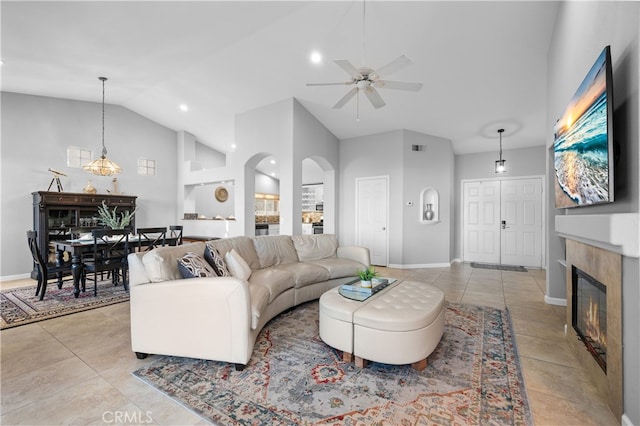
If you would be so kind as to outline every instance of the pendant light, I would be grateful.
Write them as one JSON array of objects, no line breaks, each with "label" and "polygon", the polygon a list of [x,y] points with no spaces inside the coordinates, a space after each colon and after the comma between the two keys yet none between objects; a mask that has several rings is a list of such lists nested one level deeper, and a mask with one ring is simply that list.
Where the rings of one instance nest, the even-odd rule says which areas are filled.
[{"label": "pendant light", "polygon": [[107,158],[107,150],[104,141],[104,121],[105,99],[105,85],[106,77],[97,77],[102,83],[102,150],[101,157],[83,166],[84,170],[100,176],[110,176],[122,172],[122,169],[116,164]]},{"label": "pendant light", "polygon": [[499,160],[495,160],[495,173],[504,173],[506,172],[506,168],[505,164],[506,162],[507,161],[502,158],[502,134],[504,131],[504,129],[498,129],[497,131],[499,134],[500,141]]}]

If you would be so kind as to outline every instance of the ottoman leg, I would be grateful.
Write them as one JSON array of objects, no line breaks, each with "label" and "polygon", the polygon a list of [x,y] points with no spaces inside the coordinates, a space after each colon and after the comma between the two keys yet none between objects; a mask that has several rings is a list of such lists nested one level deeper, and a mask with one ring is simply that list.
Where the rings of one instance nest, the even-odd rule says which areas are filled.
[{"label": "ottoman leg", "polygon": [[412,366],[415,370],[420,371],[421,371],[425,369],[427,365],[427,360],[426,358],[424,359],[414,363],[412,363]]},{"label": "ottoman leg", "polygon": [[366,368],[368,362],[367,360],[357,356],[355,356],[355,363],[356,367],[361,368]]},{"label": "ottoman leg", "polygon": [[342,359],[344,361],[342,362],[349,363],[353,361],[353,356],[351,353],[344,351],[342,355]]}]

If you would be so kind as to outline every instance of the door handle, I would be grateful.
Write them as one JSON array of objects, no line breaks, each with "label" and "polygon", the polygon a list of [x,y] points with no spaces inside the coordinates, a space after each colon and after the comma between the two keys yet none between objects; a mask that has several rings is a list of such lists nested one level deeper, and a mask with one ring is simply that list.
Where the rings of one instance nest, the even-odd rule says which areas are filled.
[{"label": "door handle", "polygon": [[502,229],[506,229],[506,220],[502,220],[501,223],[501,227]]},{"label": "door handle", "polygon": [[385,231],[386,229],[386,227],[382,227],[382,230]]}]

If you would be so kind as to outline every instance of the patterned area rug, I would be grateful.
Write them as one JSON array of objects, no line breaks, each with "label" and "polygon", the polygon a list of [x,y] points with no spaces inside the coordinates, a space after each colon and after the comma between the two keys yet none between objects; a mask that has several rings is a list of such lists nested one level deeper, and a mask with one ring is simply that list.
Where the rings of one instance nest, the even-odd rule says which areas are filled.
[{"label": "patterned area rug", "polygon": [[490,264],[471,262],[471,266],[474,268],[489,269],[509,271],[518,272],[527,272],[527,269],[525,267],[521,266],[506,265]]},{"label": "patterned area rug", "polygon": [[410,367],[371,363],[363,370],[341,360],[341,354],[324,344],[318,336],[318,301],[302,305],[275,318],[262,330],[249,363],[243,372],[234,371],[233,364],[176,357],[164,357],[132,373],[144,381],[215,424],[226,425],[419,425],[529,425],[533,423],[526,395],[508,312],[493,308],[456,304],[447,304],[445,333],[441,342],[428,359],[428,366],[420,373]]},{"label": "patterned area rug", "polygon": [[35,295],[36,286],[23,287],[0,292],[0,329],[6,329],[74,313],[97,308],[129,300],[129,292],[125,291],[122,284],[114,287],[110,279],[98,283],[98,295],[94,298],[93,282],[87,281],[87,292],[81,292],[77,300],[73,294],[73,284],[67,281],[63,283],[62,289],[58,289],[56,282],[48,284],[44,299],[40,301]]}]

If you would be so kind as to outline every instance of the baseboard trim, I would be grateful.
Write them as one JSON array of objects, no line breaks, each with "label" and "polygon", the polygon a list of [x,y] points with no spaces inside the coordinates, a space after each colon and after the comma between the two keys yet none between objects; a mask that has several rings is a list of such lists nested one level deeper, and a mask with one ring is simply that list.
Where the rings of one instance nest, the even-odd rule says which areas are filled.
[{"label": "baseboard trim", "polygon": [[555,305],[560,306],[567,306],[567,301],[565,297],[565,299],[557,298],[552,298],[545,295],[544,299],[547,304]]},{"label": "baseboard trim", "polygon": [[626,414],[623,414],[621,420],[621,425],[624,426],[634,426],[633,422],[631,420]]},{"label": "baseboard trim", "polygon": [[23,274],[13,275],[0,277],[0,282],[3,282],[17,280],[26,279],[31,277],[30,273],[27,273]]},{"label": "baseboard trim", "polygon": [[411,269],[430,268],[434,268],[449,267],[452,265],[449,263],[435,263],[431,264],[411,264],[407,265],[393,264],[389,264],[388,266],[389,268],[400,269]]}]

